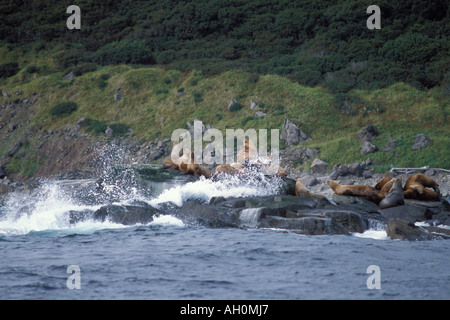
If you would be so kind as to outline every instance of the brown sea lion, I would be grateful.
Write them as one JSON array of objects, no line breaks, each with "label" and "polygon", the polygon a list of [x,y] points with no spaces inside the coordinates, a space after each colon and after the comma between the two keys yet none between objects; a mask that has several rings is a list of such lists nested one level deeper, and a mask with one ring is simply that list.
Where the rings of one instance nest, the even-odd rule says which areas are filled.
[{"label": "brown sea lion", "polygon": [[377,195],[379,191],[374,187],[366,185],[343,185],[339,184],[336,182],[331,180],[327,180],[327,184],[331,187],[334,192],[339,195],[356,196],[372,197]]},{"label": "brown sea lion", "polygon": [[402,182],[401,178],[397,178],[395,179],[391,179],[388,183],[392,182],[392,186],[388,189],[390,189],[388,193],[380,203],[379,206],[382,209],[403,205],[405,204],[402,186]]},{"label": "brown sea lion", "polygon": [[189,163],[186,164],[186,168],[187,166],[186,172],[192,174],[197,177],[204,176],[209,179],[212,175],[212,174],[208,169],[200,165],[195,163],[195,156],[194,152],[191,152],[190,159]]},{"label": "brown sea lion", "polygon": [[297,178],[295,186],[295,195],[299,197],[316,196],[326,198],[325,196],[318,194],[313,193],[308,190],[307,189],[301,181],[300,178]]},{"label": "brown sea lion", "polygon": [[241,170],[245,167],[241,164],[235,163],[231,164],[222,164],[216,167],[215,174],[215,175],[223,173],[226,174],[233,175],[237,175],[241,173],[242,172]]},{"label": "brown sea lion", "polygon": [[393,179],[392,177],[385,177],[375,185],[375,189],[379,190],[383,189],[382,188],[385,184]]},{"label": "brown sea lion", "polygon": [[248,138],[246,138],[244,142],[244,146],[243,147],[237,154],[237,162],[243,164],[241,163],[246,163],[253,160],[253,161],[257,159],[257,149],[253,142]]},{"label": "brown sea lion", "polygon": [[[403,194],[406,199],[413,199],[429,201],[438,200],[440,199],[440,192],[438,184],[433,179],[428,176],[424,174],[415,174],[408,178],[404,188]],[[433,190],[427,189],[432,188]]]}]

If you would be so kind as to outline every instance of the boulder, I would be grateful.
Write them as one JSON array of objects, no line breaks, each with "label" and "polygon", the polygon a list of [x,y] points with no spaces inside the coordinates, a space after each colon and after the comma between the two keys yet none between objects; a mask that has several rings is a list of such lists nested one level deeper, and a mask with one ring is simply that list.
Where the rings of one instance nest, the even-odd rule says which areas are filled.
[{"label": "boulder", "polygon": [[94,212],[93,217],[96,220],[102,221],[108,220],[114,223],[119,223],[125,225],[141,224],[145,224],[153,221],[154,216],[162,213],[159,209],[154,208],[147,204],[143,203],[142,205],[110,205],[104,206]]},{"label": "boulder", "polygon": [[6,168],[2,165],[0,165],[0,178],[4,178],[7,174]]},{"label": "boulder", "polygon": [[294,124],[286,117],[285,116],[283,127],[280,134],[280,139],[284,141],[285,141],[286,145],[290,146],[296,144],[300,143],[299,142],[311,140],[312,139],[308,136],[299,128]]},{"label": "boulder", "polygon": [[348,164],[348,173],[355,176],[360,177],[363,175],[365,168],[360,164],[358,163]]},{"label": "boulder", "polygon": [[319,235],[342,234],[346,234],[348,233],[335,219],[331,218],[313,217],[291,218],[285,218],[277,216],[267,216],[259,225],[259,227],[268,228],[274,228],[287,229],[297,233],[308,235]]},{"label": "boulder", "polygon": [[71,80],[75,78],[76,76],[73,72],[72,70],[70,73],[65,75],[66,76],[63,76],[62,80]]},{"label": "boulder", "polygon": [[114,99],[117,104],[123,97],[123,95],[119,90],[120,90],[119,88],[118,92],[117,91],[114,95]]},{"label": "boulder", "polygon": [[409,222],[413,223],[417,222],[421,222],[431,218],[433,213],[425,207],[413,205],[402,205],[394,207],[383,209],[378,210],[379,213],[388,219],[400,219]]},{"label": "boulder", "polygon": [[319,182],[314,176],[310,175],[306,175],[300,178],[300,179],[304,186],[307,187],[311,187],[317,185]]},{"label": "boulder", "polygon": [[412,223],[405,220],[395,218],[388,221],[386,232],[388,236],[392,239],[408,240],[412,241],[417,240],[429,240],[446,239],[450,239],[450,237],[442,233],[437,233],[431,232],[421,227],[417,226]]},{"label": "boulder", "polygon": [[425,147],[430,143],[432,142],[426,135],[422,134],[418,134],[415,138],[414,145],[412,146],[412,150],[417,150]]},{"label": "boulder", "polygon": [[362,146],[362,147],[359,152],[359,153],[363,155],[376,152],[378,149],[375,145],[368,141],[365,141]]},{"label": "boulder", "polygon": [[23,144],[21,141],[17,143],[8,151],[8,156],[11,157],[13,157],[20,149],[23,145]]},{"label": "boulder", "polygon": [[351,206],[356,209],[357,208],[367,212],[378,213],[379,208],[375,203],[368,200],[363,197],[352,196],[338,195],[334,193],[332,196],[332,199],[336,204],[341,205]]},{"label": "boulder", "polygon": [[387,145],[379,150],[383,151],[381,152],[386,152],[396,148],[397,144],[397,140],[392,140],[388,141]]},{"label": "boulder", "polygon": [[325,173],[328,167],[328,163],[325,162],[317,158],[315,158],[312,163],[311,166],[311,171],[314,173],[322,174]]},{"label": "boulder", "polygon": [[349,172],[349,167],[341,163],[339,163],[334,166],[333,167],[333,171],[335,171],[338,175],[339,176],[346,176]]},{"label": "boulder", "polygon": [[367,141],[370,142],[374,140],[379,134],[379,133],[376,127],[372,125],[369,125],[360,130],[360,131],[358,134],[359,139],[361,144],[362,144]]}]

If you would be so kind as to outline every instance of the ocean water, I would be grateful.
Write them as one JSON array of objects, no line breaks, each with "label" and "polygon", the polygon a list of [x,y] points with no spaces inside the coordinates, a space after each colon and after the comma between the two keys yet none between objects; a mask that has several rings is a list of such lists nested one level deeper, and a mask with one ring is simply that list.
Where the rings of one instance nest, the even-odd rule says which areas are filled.
[{"label": "ocean water", "polygon": [[[216,229],[187,224],[170,214],[159,216],[148,224],[127,226],[113,223],[89,220],[73,224],[69,222],[68,211],[96,210],[106,203],[128,203],[133,200],[145,201],[155,207],[169,199],[179,205],[191,198],[207,200],[214,195],[241,196],[273,193],[277,188],[250,182],[227,183],[202,180],[170,186],[156,194],[146,194],[134,185],[105,185],[101,196],[86,186],[92,185],[92,181],[45,181],[33,192],[12,193],[0,203],[0,299],[140,299],[173,300],[280,300],[319,299],[450,299],[450,244],[448,240],[420,241],[414,242],[389,240],[383,230],[370,230],[362,234],[322,236],[305,236],[283,230],[269,229]],[[75,266],[79,270],[74,273],[69,266]],[[374,274],[370,266],[376,266],[378,271]],[[380,285],[373,289],[374,282]]]}]

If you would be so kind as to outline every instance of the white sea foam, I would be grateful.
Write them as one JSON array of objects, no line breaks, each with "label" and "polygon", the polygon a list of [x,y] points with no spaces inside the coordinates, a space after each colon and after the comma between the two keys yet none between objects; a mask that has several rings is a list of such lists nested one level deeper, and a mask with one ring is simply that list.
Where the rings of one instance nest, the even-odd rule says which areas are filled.
[{"label": "white sea foam", "polygon": [[380,230],[371,229],[367,230],[362,233],[352,233],[354,236],[362,238],[368,238],[378,240],[385,240],[389,239],[385,230]]},{"label": "white sea foam", "polygon": [[155,225],[170,226],[183,227],[185,226],[183,222],[179,219],[170,215],[161,215],[157,217],[154,217],[153,221],[148,224],[151,225]]},{"label": "white sea foam", "polygon": [[197,199],[201,201],[208,202],[213,196],[234,197],[262,196],[267,195],[276,194],[279,189],[279,182],[277,179],[273,180],[269,180],[263,176],[251,176],[247,179],[243,179],[238,177],[228,177],[228,179],[215,181],[206,179],[203,177],[198,181],[194,182],[190,182],[183,185],[173,187],[164,191],[158,196],[149,202],[151,205],[157,207],[159,204],[167,202],[173,202],[175,205],[180,206],[187,200]]}]

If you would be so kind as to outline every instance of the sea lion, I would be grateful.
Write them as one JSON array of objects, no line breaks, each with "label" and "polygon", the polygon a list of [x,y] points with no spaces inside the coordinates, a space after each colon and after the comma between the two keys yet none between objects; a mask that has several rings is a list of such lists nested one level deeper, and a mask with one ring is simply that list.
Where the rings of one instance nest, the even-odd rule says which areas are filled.
[{"label": "sea lion", "polygon": [[[433,179],[428,176],[424,174],[415,174],[408,178],[403,191],[404,198],[409,199],[413,199],[429,201],[438,200],[440,199],[440,192],[438,184]],[[432,188],[433,190],[427,189]]]},{"label": "sea lion", "polygon": [[233,163],[231,164],[222,164],[216,167],[215,174],[215,175],[223,173],[226,174],[233,175],[237,175],[241,173],[245,166],[239,163]]},{"label": "sea lion", "polygon": [[405,204],[402,186],[402,182],[401,178],[397,178],[395,179],[391,179],[388,183],[392,182],[392,186],[388,189],[390,189],[388,193],[380,203],[379,206],[382,209],[403,205]]},{"label": "sea lion", "polygon": [[197,177],[204,176],[208,178],[212,177],[212,173],[206,168],[200,165],[195,163],[195,156],[194,152],[191,152],[190,156],[190,160],[186,165],[186,172],[192,174]]},{"label": "sea lion", "polygon": [[299,197],[317,196],[319,197],[326,198],[325,196],[318,194],[313,193],[308,190],[307,189],[301,181],[300,178],[297,178],[295,186],[295,195]]},{"label": "sea lion", "polygon": [[374,187],[366,185],[343,185],[339,184],[336,182],[331,180],[327,180],[327,184],[331,187],[334,192],[339,195],[356,196],[361,196],[371,198],[376,197],[377,199],[378,190]]},{"label": "sea lion", "polygon": [[242,164],[257,160],[257,149],[253,142],[248,138],[246,138],[244,142],[244,146],[243,147],[237,154],[237,162]]},{"label": "sea lion", "polygon": [[392,177],[385,177],[375,185],[375,189],[379,190],[383,189],[382,188],[385,184],[393,179]]}]

